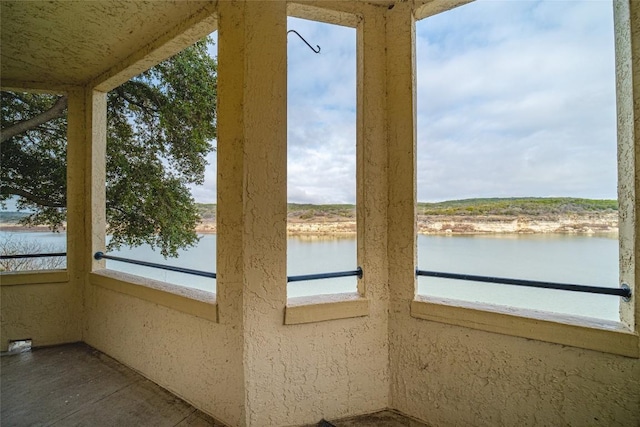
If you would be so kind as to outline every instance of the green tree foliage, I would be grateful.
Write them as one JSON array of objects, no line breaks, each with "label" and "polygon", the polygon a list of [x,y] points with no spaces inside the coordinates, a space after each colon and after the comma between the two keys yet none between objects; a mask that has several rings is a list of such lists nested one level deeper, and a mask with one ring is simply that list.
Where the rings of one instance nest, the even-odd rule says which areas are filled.
[{"label": "green tree foliage", "polygon": [[[163,255],[175,256],[179,248],[192,246],[199,240],[194,230],[200,218],[188,185],[203,183],[207,154],[211,152],[216,134],[215,106],[217,93],[216,63],[206,51],[212,42],[208,37],[108,93],[107,125],[106,204],[107,233],[111,235],[109,249],[125,245],[137,246],[146,243],[161,250]],[[0,202],[16,196],[19,208],[34,211],[23,222],[32,225],[47,224],[54,230],[61,226],[66,216],[66,96],[5,92],[1,93],[2,111],[2,168],[0,174]]]}]

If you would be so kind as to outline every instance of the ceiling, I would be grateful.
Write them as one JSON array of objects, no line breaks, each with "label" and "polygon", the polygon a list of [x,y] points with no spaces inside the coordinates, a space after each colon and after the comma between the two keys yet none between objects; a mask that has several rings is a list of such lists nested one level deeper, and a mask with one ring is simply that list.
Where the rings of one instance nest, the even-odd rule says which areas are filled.
[{"label": "ceiling", "polygon": [[183,0],[179,1],[133,1],[111,0],[89,1],[45,1],[1,0],[0,5],[0,76],[3,87],[37,88],[42,89],[81,85],[92,81],[146,50],[166,34],[181,29],[214,3],[210,1]]}]

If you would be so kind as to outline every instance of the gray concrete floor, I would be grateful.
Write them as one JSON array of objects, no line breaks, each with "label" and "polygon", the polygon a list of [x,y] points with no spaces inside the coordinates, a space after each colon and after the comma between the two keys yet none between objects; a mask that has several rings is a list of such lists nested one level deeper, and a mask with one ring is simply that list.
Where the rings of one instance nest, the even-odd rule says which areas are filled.
[{"label": "gray concrete floor", "polygon": [[[326,427],[334,426],[337,427],[392,427],[428,427],[427,425],[414,419],[405,416],[394,411],[387,410],[368,415],[364,415],[336,420],[330,420],[328,425]],[[324,427],[320,423],[319,426]]]},{"label": "gray concrete floor", "polygon": [[0,423],[3,427],[16,426],[168,426],[208,426],[223,427],[223,425],[152,382],[100,352],[84,344],[73,344],[39,349],[17,354],[6,354],[1,357],[0,386]]},{"label": "gray concrete floor", "polygon": [[[0,383],[0,423],[2,427],[17,426],[116,426],[120,427],[135,426],[224,427],[224,425],[132,370],[85,344],[79,343],[53,347],[43,348],[16,354],[4,354],[1,358]],[[383,411],[374,414],[329,421],[311,425],[325,427],[427,427],[426,425],[392,411]]]}]

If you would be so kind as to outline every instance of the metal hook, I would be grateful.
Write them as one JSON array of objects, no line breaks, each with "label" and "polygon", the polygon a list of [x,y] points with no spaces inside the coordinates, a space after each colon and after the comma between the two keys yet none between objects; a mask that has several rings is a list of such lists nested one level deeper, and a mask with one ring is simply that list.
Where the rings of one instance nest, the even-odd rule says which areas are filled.
[{"label": "metal hook", "polygon": [[319,45],[316,45],[317,49],[316,51],[298,32],[294,30],[290,30],[286,32],[288,33],[287,34],[292,32],[296,34],[313,52],[319,54],[321,49]]}]

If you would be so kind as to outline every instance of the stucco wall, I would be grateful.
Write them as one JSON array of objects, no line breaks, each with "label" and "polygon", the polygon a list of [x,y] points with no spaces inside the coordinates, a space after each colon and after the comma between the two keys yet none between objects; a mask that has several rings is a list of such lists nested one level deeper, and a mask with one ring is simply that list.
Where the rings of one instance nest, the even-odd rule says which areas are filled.
[{"label": "stucco wall", "polygon": [[12,286],[3,285],[0,289],[1,343],[0,351],[6,351],[10,340],[32,339],[32,346],[44,346],[68,342],[74,342],[82,340],[80,311],[81,305],[81,297],[78,289],[67,281],[62,283],[16,285]]},{"label": "stucco wall", "polygon": [[85,195],[87,143],[86,121],[88,108],[86,94],[81,88],[71,88],[66,93],[68,97],[67,162],[67,183],[68,199],[66,259],[66,270],[52,271],[44,273],[32,272],[17,272],[0,276],[1,322],[0,350],[6,351],[9,340],[32,339],[32,346],[45,346],[78,341],[82,340],[83,310],[83,292],[85,280],[86,264],[90,258],[87,254],[85,243]]},{"label": "stucco wall", "polygon": [[[366,274],[359,284],[360,297],[368,299],[368,316],[284,326],[286,304],[286,1],[218,2],[219,52],[217,322],[152,300],[92,283],[91,271],[103,266],[86,256],[104,247],[104,96],[81,90],[69,99],[76,119],[70,124],[76,149],[71,160],[74,228],[71,245],[71,284],[2,286],[2,337],[29,333],[37,345],[81,339],[130,366],[231,426],[285,426],[362,413],[392,407],[436,426],[463,425],[636,425],[640,417],[640,363],[635,359],[411,318],[409,309],[415,293],[415,131],[413,3],[399,2],[393,6],[353,2],[306,2],[295,7],[296,16],[314,17],[314,5],[319,19],[358,25],[358,261]],[[637,249],[637,224],[631,227],[631,247]]]},{"label": "stucco wall", "polygon": [[425,420],[435,426],[471,425],[476,426],[514,425],[637,426],[640,419],[640,363],[635,359],[462,328],[400,316],[395,323],[396,329],[391,346],[394,350],[392,358],[393,377],[392,406],[403,412]]},{"label": "stucco wall", "polygon": [[[402,129],[413,129],[412,94],[404,89],[415,77],[415,71],[405,52],[399,52],[413,44],[413,36],[406,28],[411,19],[409,11],[396,8],[387,15],[387,37],[389,53],[389,70],[396,89],[389,94],[390,128],[390,205],[394,207],[390,217],[389,261],[391,302],[390,319],[391,407],[436,426],[555,425],[569,425],[638,426],[640,422],[640,363],[637,359],[429,321],[411,318],[410,307],[414,290],[415,244],[413,240],[415,189],[414,138]],[[633,112],[627,107],[621,129],[626,138],[631,138],[621,152],[623,167],[621,173],[624,225],[621,229],[623,278],[631,283],[637,282],[638,237],[637,206],[638,176],[637,139],[633,140]],[[627,76],[622,86],[627,92],[619,94],[626,104],[631,104],[630,61],[622,70]],[[637,311],[637,303],[624,303],[624,322],[633,327],[633,310]],[[629,37],[619,34],[616,42],[629,44]],[[480,317],[475,327],[482,328]],[[637,34],[636,22],[632,27]]]},{"label": "stucco wall", "polygon": [[[207,321],[132,296],[91,285],[86,289],[87,319],[85,340],[231,425],[280,426],[300,424],[388,408],[389,385],[386,303],[386,263],[378,261],[385,258],[386,161],[383,102],[369,102],[366,112],[372,123],[359,134],[358,161],[371,165],[362,177],[373,190],[366,196],[360,191],[358,221],[370,224],[369,232],[359,231],[359,258],[367,276],[359,286],[364,296],[370,299],[368,316],[297,325],[283,325],[286,301],[286,28],[287,6],[285,2],[221,2],[218,7],[219,39],[218,235],[217,274],[219,323]],[[370,67],[364,78],[377,101],[384,97],[384,20],[380,13],[368,21]]]},{"label": "stucco wall", "polygon": [[87,321],[89,326],[84,337],[84,341],[136,370],[206,412],[229,425],[241,425],[244,392],[242,388],[242,343],[238,332],[229,327],[121,293],[93,285],[87,303]]},{"label": "stucco wall", "polygon": [[[219,4],[221,86],[225,85],[222,67],[235,67],[234,71],[227,69],[226,77],[232,74],[239,89],[229,97],[243,96],[235,117],[242,116],[242,123],[235,123],[231,129],[221,121],[231,107],[221,92],[219,109],[221,129],[219,157],[219,178],[241,185],[220,187],[220,239],[227,233],[236,233],[237,240],[223,247],[231,249],[243,269],[238,279],[242,284],[246,402],[246,424],[258,426],[282,426],[316,422],[322,419],[378,410],[388,406],[388,349],[386,335],[386,307],[383,298],[385,264],[372,262],[385,256],[384,233],[359,234],[359,259],[364,262],[364,251],[372,253],[369,263],[362,265],[368,278],[360,285],[365,296],[373,296],[369,316],[299,325],[282,325],[287,300],[286,288],[286,2],[247,2],[243,8],[226,3]],[[375,159],[384,166],[384,135],[380,130],[382,104],[370,103],[371,130],[360,135],[358,157],[363,163]],[[359,212],[358,221],[384,222],[384,191],[371,191],[370,200],[357,201],[369,207]],[[369,183],[378,190],[385,183],[384,168],[371,168]],[[382,73],[383,46],[378,44],[378,63],[372,55],[370,80]],[[368,135],[371,153],[366,153],[361,144]],[[378,20],[376,31],[383,37],[383,20]],[[240,222],[226,228],[226,220]],[[238,55],[244,55],[244,63],[238,63]],[[236,47],[226,55],[227,45]],[[226,145],[233,140],[240,142],[234,146]],[[385,90],[378,82],[377,90]],[[264,78],[265,69],[270,78]]]}]

